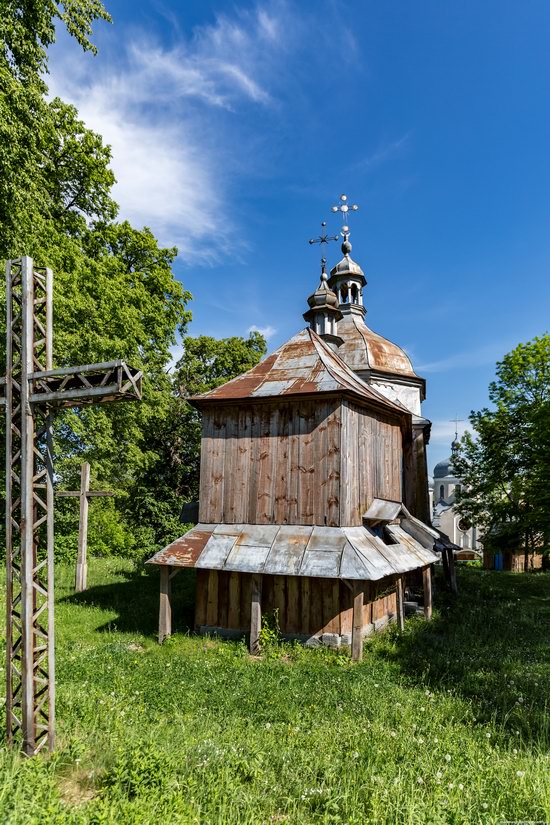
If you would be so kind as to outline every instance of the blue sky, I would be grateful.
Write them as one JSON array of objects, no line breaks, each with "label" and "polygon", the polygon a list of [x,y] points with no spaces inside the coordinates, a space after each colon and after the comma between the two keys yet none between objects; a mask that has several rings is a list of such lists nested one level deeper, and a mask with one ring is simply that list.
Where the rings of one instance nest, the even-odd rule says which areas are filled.
[{"label": "blue sky", "polygon": [[[454,419],[485,405],[496,360],[517,344],[549,330],[550,268],[550,6],[546,0],[423,1],[317,0],[259,2],[106,0],[114,24],[96,26],[97,58],[85,55],[63,35],[52,51],[50,89],[76,104],[86,122],[111,142],[121,216],[152,228],[163,243],[181,249],[175,271],[193,295],[191,334],[244,335],[252,325],[266,331],[272,349],[303,327],[306,298],[318,284],[318,248],[307,245],[323,218],[337,231],[330,207],[344,191],[361,206],[352,223],[353,256],[366,271],[367,324],[405,348],[429,386],[423,413],[434,422],[429,467],[448,454]],[[339,258],[333,243],[328,264]]]}]

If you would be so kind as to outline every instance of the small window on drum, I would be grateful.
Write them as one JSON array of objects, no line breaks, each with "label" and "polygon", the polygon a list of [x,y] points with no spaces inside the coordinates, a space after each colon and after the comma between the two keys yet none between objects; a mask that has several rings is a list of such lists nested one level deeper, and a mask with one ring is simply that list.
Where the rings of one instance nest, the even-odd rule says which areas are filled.
[{"label": "small window on drum", "polygon": [[444,485],[440,485],[439,492],[439,498],[442,499],[443,499],[444,495]]}]

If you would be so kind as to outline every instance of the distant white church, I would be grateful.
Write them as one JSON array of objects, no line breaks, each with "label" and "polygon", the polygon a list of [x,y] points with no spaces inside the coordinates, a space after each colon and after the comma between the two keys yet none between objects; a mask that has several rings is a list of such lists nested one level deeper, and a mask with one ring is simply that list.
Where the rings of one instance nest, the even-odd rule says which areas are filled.
[{"label": "distant white church", "polygon": [[[476,526],[471,525],[455,511],[456,493],[460,491],[461,480],[454,472],[452,456],[438,463],[434,468],[433,481],[429,486],[430,504],[432,515],[432,523],[434,528],[446,534],[453,543],[460,549],[455,552],[455,557],[461,559],[482,559],[482,549],[479,532]],[[452,455],[459,445],[456,439],[452,444]]]}]

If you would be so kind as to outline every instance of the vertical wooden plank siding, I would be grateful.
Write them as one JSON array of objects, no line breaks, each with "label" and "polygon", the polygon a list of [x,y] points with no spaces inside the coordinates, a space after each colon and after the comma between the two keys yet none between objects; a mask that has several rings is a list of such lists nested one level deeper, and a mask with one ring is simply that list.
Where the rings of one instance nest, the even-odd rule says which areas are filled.
[{"label": "vertical wooden plank siding", "polygon": [[286,580],[287,601],[286,608],[285,630],[289,633],[307,633],[307,630],[302,630],[301,623],[300,586],[300,578],[295,576],[289,576]]},{"label": "vertical wooden plank siding", "polygon": [[340,489],[341,467],[341,406],[335,402],[327,419],[327,497],[326,502],[327,522],[328,526],[338,526],[340,522]]},{"label": "vertical wooden plank siding", "polygon": [[251,577],[251,597],[250,620],[250,653],[254,655],[258,654],[260,649],[259,645],[261,626],[261,609],[262,579],[261,575],[253,574]]},{"label": "vertical wooden plank siding", "polygon": [[325,525],[328,519],[326,506],[327,500],[328,474],[328,435],[327,431],[328,425],[327,421],[329,409],[329,405],[325,402],[316,404],[315,415],[314,464],[315,472],[313,478],[313,524],[318,525]]},{"label": "vertical wooden plank siding", "polygon": [[195,624],[195,630],[198,631],[199,627],[206,624],[207,608],[209,571],[200,569],[196,571]]},{"label": "vertical wooden plank siding", "polygon": [[341,634],[351,635],[353,626],[353,598],[352,593],[348,586],[343,581],[339,581],[339,588],[340,620],[340,630]]},{"label": "vertical wooden plank siding", "polygon": [[299,449],[300,429],[299,418],[296,414],[296,410],[291,408],[289,418],[288,455],[287,500],[288,524],[298,524],[298,504],[300,492],[299,486],[300,482],[300,470]]},{"label": "vertical wooden plank siding", "polygon": [[289,453],[289,421],[290,413],[288,405],[282,405],[279,410],[278,417],[278,432],[277,437],[272,439],[273,443],[273,449],[276,453],[274,472],[275,477],[274,494],[274,523],[281,524],[289,523],[288,499],[289,485],[289,468],[290,464]]},{"label": "vertical wooden plank siding", "polygon": [[431,567],[427,566],[422,570],[423,576],[424,604],[424,616],[429,621],[432,617],[432,590],[431,571]]},{"label": "vertical wooden plank siding", "polygon": [[310,585],[309,625],[309,633],[312,635],[317,635],[321,633],[323,629],[322,587],[322,579],[316,578],[309,579]]},{"label": "vertical wooden plank siding", "polygon": [[210,626],[218,626],[218,570],[209,570],[207,603],[206,618],[206,624]]},{"label": "vertical wooden plank siding", "polygon": [[300,584],[301,610],[301,632],[311,634],[310,608],[311,598],[310,578],[305,577],[300,577]]},{"label": "vertical wooden plank siding", "polygon": [[256,514],[258,510],[259,498],[261,489],[260,482],[261,465],[262,459],[261,440],[263,423],[262,418],[262,409],[257,409],[250,412],[250,445],[248,462],[249,466],[248,500],[247,504],[246,517],[241,520],[245,523],[256,523]]},{"label": "vertical wooden plank siding", "polygon": [[297,523],[302,524],[314,524],[314,517],[313,493],[315,472],[314,463],[315,415],[313,403],[305,403],[300,405],[298,412],[299,434],[299,475]]},{"label": "vertical wooden plank siding", "polygon": [[159,617],[159,643],[162,643],[165,639],[171,635],[172,629],[172,613],[171,592],[170,567],[166,566],[162,566],[160,570],[160,594]]},{"label": "vertical wooden plank siding", "polygon": [[241,621],[240,608],[240,588],[241,574],[232,571],[229,575],[229,593],[228,616],[228,628],[237,629],[244,627]]},{"label": "vertical wooden plank siding", "polygon": [[228,627],[229,599],[229,578],[231,574],[227,571],[218,571],[218,607],[217,626],[222,627]]},{"label": "vertical wooden plank siding", "polygon": [[277,407],[273,406],[266,407],[261,410],[260,437],[255,447],[259,452],[259,465],[258,484],[255,513],[250,513],[251,517],[255,515],[255,519],[250,518],[253,523],[274,523],[274,496],[277,450],[277,441],[279,429],[279,412]]},{"label": "vertical wooden plank siding", "polygon": [[211,499],[211,483],[215,461],[213,445],[211,437],[213,413],[209,411],[205,411],[202,416],[202,426],[199,479],[199,520],[203,521],[208,514],[215,508],[215,503]]},{"label": "vertical wooden plank siding", "polygon": [[[235,523],[234,500],[234,489],[233,480],[237,468],[235,460],[236,444],[238,437],[237,426],[238,422],[233,408],[226,408],[225,413],[225,440],[223,445],[224,455],[224,473],[223,496],[223,516],[220,521],[226,523]],[[217,519],[213,518],[214,512],[210,511],[204,519],[204,523],[217,523]],[[201,513],[201,521],[203,517]]]},{"label": "vertical wooden plank siding", "polygon": [[356,582],[354,586],[353,613],[352,644],[352,659],[355,661],[361,661],[363,653],[363,605],[364,599],[363,586],[363,582]]}]

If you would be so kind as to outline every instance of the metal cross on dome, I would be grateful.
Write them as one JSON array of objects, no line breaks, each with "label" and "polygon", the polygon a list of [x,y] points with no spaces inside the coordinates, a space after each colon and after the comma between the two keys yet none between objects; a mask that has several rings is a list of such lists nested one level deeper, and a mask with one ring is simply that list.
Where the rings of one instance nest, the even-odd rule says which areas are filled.
[{"label": "metal cross on dome", "polygon": [[321,234],[318,238],[309,240],[310,245],[318,243],[322,245],[323,244],[327,244],[331,241],[335,241],[338,240],[338,234],[332,236],[328,236],[326,230],[326,220],[321,223],[322,230]]},{"label": "metal cross on dome", "polygon": [[348,204],[348,196],[345,194],[340,194],[340,204],[331,207],[332,213],[341,212],[343,217],[344,223],[342,227],[342,234],[345,238],[349,233],[349,227],[347,224],[347,218],[349,211],[357,211],[360,207],[356,204]]}]

